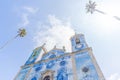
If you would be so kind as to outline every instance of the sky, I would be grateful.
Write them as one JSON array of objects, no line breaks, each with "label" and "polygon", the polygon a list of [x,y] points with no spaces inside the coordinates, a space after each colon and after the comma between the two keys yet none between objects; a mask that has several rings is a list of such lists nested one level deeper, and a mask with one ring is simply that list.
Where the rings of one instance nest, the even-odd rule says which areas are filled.
[{"label": "sky", "polygon": [[40,46],[44,43],[46,43],[46,47],[48,51],[54,47],[54,45],[57,45],[57,47],[62,48],[62,46],[65,46],[67,51],[70,52],[71,50],[69,38],[74,35],[75,31],[77,33],[83,33],[85,36],[86,41],[89,46],[93,48],[93,53],[106,79],[107,80],[120,80],[120,62],[119,64],[120,58],[119,59],[120,53],[120,42],[119,44],[120,38],[120,21],[113,18],[112,16],[120,16],[120,12],[119,7],[120,0],[94,0],[97,4],[96,8],[107,13],[108,13],[108,15],[104,15],[97,12],[94,12],[94,14],[87,14],[85,9],[85,5],[90,1],[88,0],[33,0],[1,0],[0,3],[0,46],[4,45],[6,42],[14,37],[18,34],[17,32],[19,28],[24,28],[27,30],[27,34],[24,38],[18,37],[12,41],[7,45],[4,48],[0,49],[0,80],[13,80],[16,75],[20,69],[20,66],[24,65],[26,61],[32,52],[34,48]]}]

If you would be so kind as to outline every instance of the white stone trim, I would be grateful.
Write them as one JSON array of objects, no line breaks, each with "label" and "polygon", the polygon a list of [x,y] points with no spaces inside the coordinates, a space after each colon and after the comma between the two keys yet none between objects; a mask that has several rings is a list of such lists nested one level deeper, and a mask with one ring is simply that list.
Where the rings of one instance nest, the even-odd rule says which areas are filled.
[{"label": "white stone trim", "polygon": [[93,63],[95,67],[97,72],[100,79],[98,80],[105,80],[105,79],[101,70],[97,63],[97,62],[92,52],[92,48],[91,47],[88,51],[89,54]]},{"label": "white stone trim", "polygon": [[73,78],[74,80],[78,80],[77,72],[76,68],[75,59],[75,55],[74,54],[70,57],[72,57],[72,64],[73,74]]}]

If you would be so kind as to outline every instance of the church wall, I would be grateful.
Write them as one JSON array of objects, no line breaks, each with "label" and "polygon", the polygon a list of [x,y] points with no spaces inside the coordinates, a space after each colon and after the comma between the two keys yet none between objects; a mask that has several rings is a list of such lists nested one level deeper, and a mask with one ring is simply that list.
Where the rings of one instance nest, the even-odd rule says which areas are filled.
[{"label": "church wall", "polygon": [[28,75],[30,76],[27,76],[26,80],[36,80],[43,79],[44,74],[48,72],[46,71],[50,72],[51,77],[52,75],[53,80],[61,80],[62,77],[63,79],[64,80],[74,80],[73,77],[72,66],[71,62],[72,62],[71,56],[65,56],[63,57],[54,59],[56,60],[51,60],[44,62],[44,61],[34,65],[33,67],[32,65],[32,68],[29,74]]},{"label": "church wall", "polygon": [[83,79],[88,80],[99,80],[98,74],[97,73],[96,68],[95,68],[93,63],[88,52],[89,51],[84,51],[86,52],[79,52],[75,54],[75,61],[76,65],[77,73],[78,80],[85,80]]},{"label": "church wall", "polygon": [[27,74],[29,73],[30,67],[24,67],[26,68],[22,68],[19,73],[14,80],[24,80]]}]

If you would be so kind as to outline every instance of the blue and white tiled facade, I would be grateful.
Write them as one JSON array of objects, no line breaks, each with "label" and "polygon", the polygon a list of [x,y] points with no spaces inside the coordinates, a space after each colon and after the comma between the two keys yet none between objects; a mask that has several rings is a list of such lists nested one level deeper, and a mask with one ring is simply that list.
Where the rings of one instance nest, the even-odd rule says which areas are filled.
[{"label": "blue and white tiled facade", "polygon": [[71,53],[67,53],[63,50],[62,49],[58,49],[54,48],[54,49],[48,52],[43,54],[41,59],[40,60],[36,62],[37,59],[41,52],[41,50],[44,48],[40,47],[36,48],[33,52],[30,57],[27,61],[24,66],[21,67],[21,69],[16,76],[14,80],[105,80],[103,75],[92,53],[92,49],[88,47],[85,41],[84,36],[83,34],[75,34],[71,39],[72,48],[72,52]]}]

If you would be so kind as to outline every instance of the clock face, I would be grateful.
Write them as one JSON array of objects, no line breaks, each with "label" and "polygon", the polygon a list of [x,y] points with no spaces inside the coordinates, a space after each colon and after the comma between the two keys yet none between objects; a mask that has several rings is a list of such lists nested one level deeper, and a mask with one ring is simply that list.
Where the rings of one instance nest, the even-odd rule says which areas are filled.
[{"label": "clock face", "polygon": [[32,56],[33,57],[35,57],[37,55],[37,51],[36,50]]},{"label": "clock face", "polygon": [[35,58],[37,54],[37,51],[35,52],[34,53],[30,59],[29,61],[32,62]]},{"label": "clock face", "polygon": [[82,44],[78,44],[77,43],[76,48],[82,48]]}]

